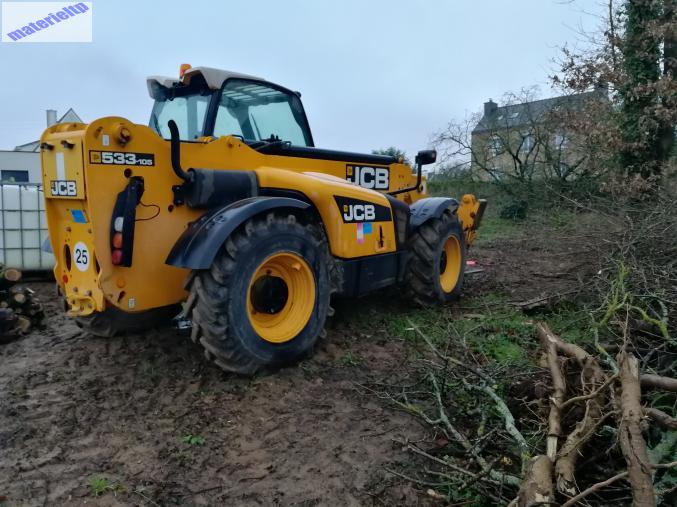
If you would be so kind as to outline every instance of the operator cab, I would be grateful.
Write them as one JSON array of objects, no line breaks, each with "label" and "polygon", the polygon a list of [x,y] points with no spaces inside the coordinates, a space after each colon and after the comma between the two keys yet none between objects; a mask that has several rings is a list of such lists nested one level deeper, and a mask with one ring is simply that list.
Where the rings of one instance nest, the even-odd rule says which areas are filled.
[{"label": "operator cab", "polygon": [[147,82],[150,95],[155,101],[152,111],[149,126],[165,139],[170,139],[168,123],[171,119],[177,124],[181,140],[192,141],[204,136],[218,137],[231,135],[240,138],[255,149],[272,143],[308,147],[314,146],[308,122],[300,98],[300,94],[256,77],[205,67],[191,68],[184,63],[179,79],[155,76],[148,78]]}]

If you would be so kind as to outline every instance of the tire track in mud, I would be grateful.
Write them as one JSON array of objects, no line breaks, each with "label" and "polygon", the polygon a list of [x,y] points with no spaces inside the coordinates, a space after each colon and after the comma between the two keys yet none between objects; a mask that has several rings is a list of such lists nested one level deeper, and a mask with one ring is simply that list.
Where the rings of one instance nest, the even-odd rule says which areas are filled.
[{"label": "tire track in mud", "polygon": [[[384,481],[383,465],[403,458],[402,451],[393,447],[391,438],[419,437],[422,429],[407,416],[387,411],[382,405],[357,393],[353,384],[402,369],[401,344],[380,340],[347,343],[348,338],[335,331],[304,364],[251,380],[227,375],[203,361],[200,351],[187,338],[168,331],[105,340],[86,336],[51,302],[47,284],[35,285],[48,311],[48,328],[0,348],[0,494],[8,497],[7,505],[80,505],[85,501],[99,505],[199,505],[216,504],[271,505],[317,504],[356,505],[370,502],[369,490]],[[120,488],[94,499],[87,480],[98,473]],[[365,365],[358,368],[338,367],[338,359],[349,347],[365,358]],[[181,440],[188,434],[204,437],[204,445],[189,445]]]}]

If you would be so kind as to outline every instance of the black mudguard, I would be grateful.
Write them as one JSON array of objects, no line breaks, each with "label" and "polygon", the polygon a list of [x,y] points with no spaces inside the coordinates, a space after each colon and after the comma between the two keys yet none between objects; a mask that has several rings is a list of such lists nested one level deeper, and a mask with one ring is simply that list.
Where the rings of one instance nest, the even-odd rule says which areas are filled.
[{"label": "black mudguard", "polygon": [[459,204],[456,199],[443,197],[433,197],[429,198],[424,198],[417,201],[411,205],[410,231],[413,231],[430,219],[435,218],[441,218],[444,212],[448,210],[453,214],[457,211]]},{"label": "black mudguard", "polygon": [[166,264],[177,267],[192,269],[209,269],[218,251],[233,231],[251,217],[270,210],[282,208],[294,208],[303,210],[309,208],[310,204],[296,199],[284,197],[266,197],[260,196],[241,200],[227,206],[214,209],[206,213],[197,220],[191,223],[178,240],[166,260]]}]

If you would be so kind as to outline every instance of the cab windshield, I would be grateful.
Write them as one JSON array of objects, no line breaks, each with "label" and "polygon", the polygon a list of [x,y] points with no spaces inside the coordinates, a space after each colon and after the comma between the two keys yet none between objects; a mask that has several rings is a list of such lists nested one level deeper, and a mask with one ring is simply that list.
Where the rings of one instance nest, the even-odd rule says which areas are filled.
[{"label": "cab windshield", "polygon": [[226,82],[220,96],[213,133],[214,136],[234,135],[251,142],[264,141],[284,141],[299,146],[311,146],[312,144],[305,116],[301,102],[297,95],[262,83],[236,79],[231,79]]},{"label": "cab windshield", "polygon": [[[297,94],[262,82],[239,79],[228,79],[220,91],[209,90],[203,81],[197,80],[189,86],[178,86],[171,88],[163,88],[154,95],[156,100],[151,114],[150,127],[166,140],[171,136],[168,127],[169,120],[174,120],[178,127],[181,140],[191,141],[205,135],[212,135],[217,137],[230,135],[239,137],[249,144],[263,144],[267,142],[285,142],[298,146],[313,146],[312,140],[302,104]],[[210,107],[211,100],[215,102],[214,106]],[[216,114],[210,113],[215,108]]]}]

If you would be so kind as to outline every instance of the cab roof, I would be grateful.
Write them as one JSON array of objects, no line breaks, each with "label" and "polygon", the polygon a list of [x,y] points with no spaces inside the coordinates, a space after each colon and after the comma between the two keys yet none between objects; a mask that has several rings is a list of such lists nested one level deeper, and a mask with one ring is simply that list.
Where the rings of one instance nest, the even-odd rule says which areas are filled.
[{"label": "cab roof", "polygon": [[266,82],[265,79],[250,75],[208,67],[195,67],[187,70],[182,78],[162,76],[148,76],[147,83],[149,93],[152,99],[156,97],[155,92],[158,87],[171,88],[180,83],[188,85],[193,78],[198,75],[202,76],[210,89],[219,90],[227,79],[235,78]]}]

